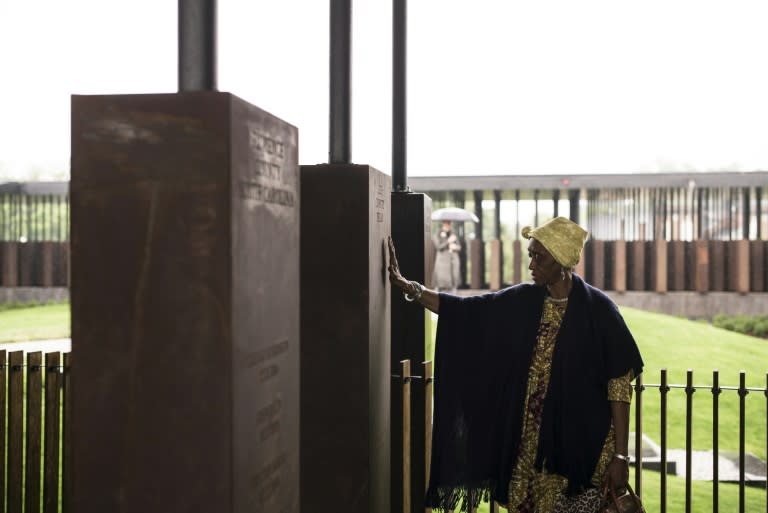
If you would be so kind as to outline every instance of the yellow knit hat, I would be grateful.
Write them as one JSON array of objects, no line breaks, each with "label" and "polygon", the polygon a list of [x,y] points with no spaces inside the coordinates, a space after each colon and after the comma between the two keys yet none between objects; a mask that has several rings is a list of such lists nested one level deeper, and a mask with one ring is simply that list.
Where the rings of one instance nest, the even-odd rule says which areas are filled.
[{"label": "yellow knit hat", "polygon": [[562,217],[557,217],[536,228],[527,226],[522,229],[522,236],[527,239],[533,238],[540,242],[561,265],[567,268],[572,268],[579,262],[582,250],[588,234],[582,227],[566,218]]}]

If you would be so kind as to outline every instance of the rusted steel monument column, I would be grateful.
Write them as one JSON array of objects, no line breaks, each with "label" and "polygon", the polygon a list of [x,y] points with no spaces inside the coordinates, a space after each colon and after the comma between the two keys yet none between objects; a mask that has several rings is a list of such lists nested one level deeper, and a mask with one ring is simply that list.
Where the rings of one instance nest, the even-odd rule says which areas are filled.
[{"label": "rusted steel monument column", "polygon": [[227,93],[203,92],[159,95],[73,97],[72,108],[72,336],[77,359],[72,374],[73,400],[73,512],[153,512],[298,510],[295,496],[298,474],[298,224],[297,129]]},{"label": "rusted steel monument column", "polygon": [[72,371],[71,500],[67,509],[80,513],[127,512],[298,512],[299,413],[299,194],[296,128],[228,93],[203,91],[156,95],[76,96],[72,98],[72,331],[75,360]]},{"label": "rusted steel monument column", "polygon": [[388,513],[390,509],[390,301],[386,263],[386,239],[390,232],[390,177],[367,165],[350,164],[350,62],[351,0],[332,0],[330,19],[331,50],[330,71],[330,164],[301,167],[302,210],[301,275],[301,487],[297,490],[302,511],[333,511],[337,513]]}]

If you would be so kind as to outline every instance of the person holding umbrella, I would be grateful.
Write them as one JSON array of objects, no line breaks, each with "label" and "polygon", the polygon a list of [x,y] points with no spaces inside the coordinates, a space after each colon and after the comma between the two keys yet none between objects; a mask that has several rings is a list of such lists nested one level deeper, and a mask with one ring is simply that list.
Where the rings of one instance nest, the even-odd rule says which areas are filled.
[{"label": "person holding umbrella", "polygon": [[465,298],[432,290],[401,275],[393,242],[389,239],[389,278],[392,285],[403,291],[406,301],[415,302],[439,315],[435,356],[434,413],[430,475],[425,506],[451,511],[461,504],[463,512],[476,508],[482,498],[490,498],[515,513],[596,513],[609,491],[620,494],[628,489],[629,406],[632,394],[631,381],[642,372],[643,364],[638,347],[612,299],[572,272],[579,260],[588,232],[565,217],[557,217],[537,228],[525,227],[521,233],[527,240],[532,281],[492,293]]},{"label": "person holding umbrella", "polygon": [[460,208],[450,207],[433,211],[432,220],[442,222],[442,228],[433,238],[433,244],[436,252],[435,257],[433,276],[433,284],[438,292],[449,292],[455,294],[457,289],[461,282],[460,261],[461,244],[457,236],[452,230],[452,222],[457,221],[461,222],[468,221],[478,222],[478,218],[470,212]]},{"label": "person holding umbrella", "polygon": [[448,220],[442,221],[442,228],[438,234],[433,237],[433,244],[436,252],[435,258],[433,282],[438,291],[447,291],[455,294],[460,282],[460,265],[459,254],[461,250],[461,246],[455,233],[452,232],[452,222]]}]

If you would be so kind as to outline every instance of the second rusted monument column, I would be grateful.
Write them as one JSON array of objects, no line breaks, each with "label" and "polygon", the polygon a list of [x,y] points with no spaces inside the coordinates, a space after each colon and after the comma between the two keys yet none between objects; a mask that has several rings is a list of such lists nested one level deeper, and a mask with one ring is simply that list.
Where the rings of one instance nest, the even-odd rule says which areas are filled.
[{"label": "second rusted monument column", "polygon": [[386,261],[386,238],[390,232],[390,177],[368,166],[347,164],[301,166],[302,211],[301,272],[301,481],[300,498],[302,511],[328,508],[337,513],[388,513],[390,509],[390,305]]}]

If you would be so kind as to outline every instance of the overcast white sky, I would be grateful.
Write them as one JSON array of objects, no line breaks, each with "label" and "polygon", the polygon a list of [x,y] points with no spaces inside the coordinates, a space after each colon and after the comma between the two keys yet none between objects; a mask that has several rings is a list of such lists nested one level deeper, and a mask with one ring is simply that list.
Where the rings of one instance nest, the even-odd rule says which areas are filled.
[{"label": "overcast white sky", "polygon": [[[768,1],[659,0],[617,1],[410,0],[409,13],[409,174],[558,173],[768,169],[768,29]],[[0,0],[0,178],[66,176],[69,157],[69,95],[176,91],[176,0]],[[219,89],[233,93],[300,127],[300,163],[309,164],[328,161],[328,0],[219,0]],[[354,0],[353,160],[390,172],[391,134],[391,0]]]}]

